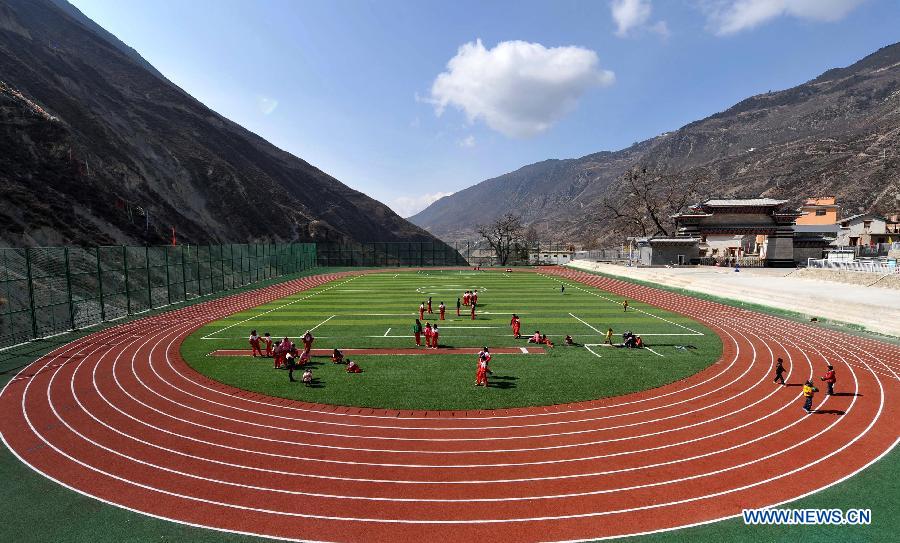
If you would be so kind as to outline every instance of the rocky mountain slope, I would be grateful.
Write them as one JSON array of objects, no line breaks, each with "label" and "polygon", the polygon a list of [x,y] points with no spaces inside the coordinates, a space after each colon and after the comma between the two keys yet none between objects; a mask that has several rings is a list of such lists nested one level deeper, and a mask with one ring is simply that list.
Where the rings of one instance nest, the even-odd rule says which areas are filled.
[{"label": "rocky mountain slope", "polygon": [[799,200],[807,196],[836,195],[846,214],[870,209],[889,211],[900,207],[900,43],[884,48],[846,68],[833,69],[808,82],[790,89],[753,96],[722,112],[622,150],[592,154],[576,159],[543,161],[485,181],[436,202],[409,220],[445,239],[462,239],[472,236],[471,225],[511,211],[537,227],[543,239],[591,242],[610,240],[622,234],[609,231],[600,204],[605,197],[616,198],[622,173],[633,166],[707,177],[706,193],[720,197],[778,197]]},{"label": "rocky mountain slope", "polygon": [[3,0],[0,4],[0,190],[0,245],[165,243],[175,226],[180,243],[318,240],[393,241],[434,241],[433,236],[404,220],[382,204],[350,188],[325,173],[214,112],[170,82],[131,49],[62,0]]}]

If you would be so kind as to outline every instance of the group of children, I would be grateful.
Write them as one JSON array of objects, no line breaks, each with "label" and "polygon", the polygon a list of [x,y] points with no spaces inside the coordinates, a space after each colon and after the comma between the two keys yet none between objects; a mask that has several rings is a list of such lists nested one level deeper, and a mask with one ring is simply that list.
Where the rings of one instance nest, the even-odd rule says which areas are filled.
[{"label": "group of children", "polygon": [[[427,301],[422,302],[419,307],[419,320],[424,320],[426,311],[429,314],[433,314],[432,305],[432,299],[430,296]],[[443,301],[441,301],[438,307],[439,313],[439,320],[445,320],[446,307]],[[457,314],[459,314],[459,303],[457,309]]]},{"label": "group of children", "polygon": [[420,319],[417,318],[413,326],[413,333],[415,338],[416,346],[422,346],[421,339],[424,334],[426,348],[438,349],[440,333],[439,327],[436,323],[433,325],[428,321],[424,327],[423,326]]},{"label": "group of children", "polygon": [[[259,336],[256,330],[252,330],[249,337],[253,357],[268,357],[273,358],[273,369],[288,369],[289,382],[297,382],[293,377],[294,370],[305,365],[310,361],[312,346],[315,339],[310,329],[306,331],[304,335],[300,338],[303,344],[303,351],[299,350],[294,342],[287,335],[281,340],[273,342],[269,332],[265,332],[263,336]],[[361,368],[354,362],[344,357],[340,350],[335,347],[332,357],[332,362],[346,364],[348,373],[361,373]],[[306,367],[300,379],[306,386],[310,386],[313,380],[312,368]],[[262,350],[263,342],[265,346],[265,354]]]},{"label": "group of children", "polygon": [[[804,399],[803,410],[807,413],[811,413],[813,400],[815,393],[819,392],[818,388],[814,386],[813,381],[810,379],[803,384],[802,394]],[[834,386],[837,380],[833,365],[829,364],[827,366],[828,370],[820,377],[820,381],[827,383],[827,390],[826,395],[834,395]],[[783,386],[787,386],[784,377],[785,369],[783,363],[783,359],[779,357],[777,360],[773,382],[779,383]]]}]

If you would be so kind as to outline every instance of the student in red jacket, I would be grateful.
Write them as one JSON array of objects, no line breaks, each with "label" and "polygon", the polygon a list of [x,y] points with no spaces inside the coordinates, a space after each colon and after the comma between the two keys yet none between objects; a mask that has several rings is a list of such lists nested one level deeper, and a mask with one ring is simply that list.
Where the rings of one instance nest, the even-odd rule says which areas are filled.
[{"label": "student in red jacket", "polygon": [[514,313],[510,322],[512,328],[512,332],[515,338],[517,339],[521,337],[520,332],[521,327],[521,323],[519,317]]},{"label": "student in red jacket", "polygon": [[439,319],[441,320],[445,320],[445,315],[446,307],[444,303],[440,301],[439,308]]},{"label": "student in red jacket", "polygon": [[255,357],[258,355],[263,356],[261,349],[260,343],[261,339],[256,330],[252,330],[249,338],[249,342],[252,348],[252,356]]},{"label": "student in red jacket", "polygon": [[471,304],[471,320],[476,320],[476,303],[473,301]]},{"label": "student in red jacket", "polygon": [[433,349],[438,349],[439,343],[439,338],[440,332],[437,324],[435,324],[432,329],[432,339],[431,341]]},{"label": "student in red jacket", "polygon": [[265,356],[268,357],[273,357],[274,353],[273,348],[273,341],[269,332],[266,332],[262,339],[265,344],[266,349]]},{"label": "student in red jacket", "polygon": [[427,311],[429,314],[433,314],[432,307],[432,297],[429,297],[427,301]]},{"label": "student in red jacket", "polygon": [[423,302],[422,302],[419,307],[419,320],[424,320],[425,307],[425,303]]},{"label": "student in red jacket", "polygon": [[433,330],[430,322],[426,323],[424,331],[425,340],[425,344],[426,348],[431,348],[432,341],[433,335]]},{"label": "student in red jacket", "polygon": [[830,363],[828,366],[828,371],[820,379],[827,384],[827,395],[834,395],[834,385],[836,382],[836,376],[833,367]]}]

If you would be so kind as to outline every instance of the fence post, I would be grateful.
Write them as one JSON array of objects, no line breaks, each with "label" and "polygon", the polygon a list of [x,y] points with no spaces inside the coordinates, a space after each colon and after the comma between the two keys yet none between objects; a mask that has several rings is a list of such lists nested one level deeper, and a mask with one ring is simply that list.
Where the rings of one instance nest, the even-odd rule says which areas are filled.
[{"label": "fence post", "polygon": [[169,268],[169,250],[168,246],[164,246],[165,262],[166,276],[167,296],[167,300],[169,306],[172,302],[171,295],[171,288]]},{"label": "fence post", "polygon": [[147,278],[148,302],[148,310],[153,309],[152,288],[151,278],[150,271],[149,250],[149,246],[145,245],[145,263]]},{"label": "fence post", "polygon": [[127,315],[131,315],[131,309],[130,290],[128,269],[127,256],[127,248],[124,244],[122,247],[123,259],[123,265],[125,284],[126,293],[126,297]]},{"label": "fence post", "polygon": [[98,282],[99,298],[101,317],[101,322],[105,322],[105,307],[103,287],[102,276],[101,256],[100,247],[96,247],[97,274]]},{"label": "fence post", "polygon": [[[185,301],[188,299],[187,294],[186,265],[186,259],[184,250],[185,246],[181,246],[182,273],[183,297]],[[188,249],[191,246],[187,245]]]},{"label": "fence post", "polygon": [[76,330],[75,321],[75,310],[73,302],[72,288],[70,267],[69,254],[69,247],[64,247],[64,259],[66,271],[67,297],[68,299],[71,329]]},{"label": "fence post", "polygon": [[30,249],[26,247],[25,251],[26,269],[26,273],[28,280],[28,286],[32,327],[32,339],[37,339],[38,335],[37,321],[36,316],[34,295],[34,291],[30,253]]}]

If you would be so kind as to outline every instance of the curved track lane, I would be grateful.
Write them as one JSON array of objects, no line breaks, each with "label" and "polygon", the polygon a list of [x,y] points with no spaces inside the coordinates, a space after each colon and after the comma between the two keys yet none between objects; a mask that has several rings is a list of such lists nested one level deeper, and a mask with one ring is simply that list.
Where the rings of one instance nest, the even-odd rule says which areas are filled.
[{"label": "curved track lane", "polygon": [[[738,515],[741,509],[779,504],[838,482],[868,465],[894,447],[899,433],[900,347],[823,330],[771,316],[571,270],[547,268],[540,271],[567,280],[573,289],[588,285],[695,318],[723,339],[723,358],[697,375],[658,389],[615,398],[549,407],[459,412],[395,411],[315,405],[242,391],[208,379],[190,369],[178,354],[182,339],[207,322],[350,274],[323,274],[192,306],[108,329],[59,348],[23,370],[0,394],[2,438],[21,460],[43,475],[86,495],[145,514],[208,528],[289,539],[331,541],[395,541],[405,538],[519,541],[592,539],[671,529]],[[808,416],[801,410],[800,386],[781,387],[771,382],[775,358],[784,357],[792,384],[822,373],[829,362],[839,371],[838,396],[817,396],[817,413]],[[795,483],[801,471],[805,485]]]}]

